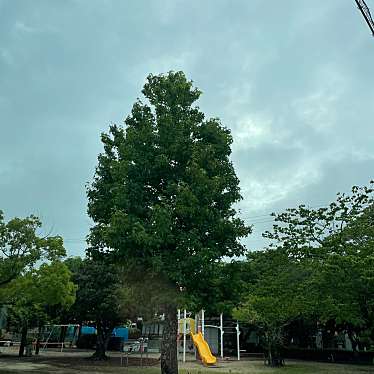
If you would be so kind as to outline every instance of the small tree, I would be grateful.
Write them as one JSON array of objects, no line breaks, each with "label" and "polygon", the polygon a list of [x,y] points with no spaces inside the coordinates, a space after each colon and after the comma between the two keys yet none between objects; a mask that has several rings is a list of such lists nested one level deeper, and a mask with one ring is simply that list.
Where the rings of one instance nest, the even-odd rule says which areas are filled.
[{"label": "small tree", "polygon": [[94,321],[97,329],[97,340],[95,353],[93,355],[93,359],[99,360],[103,360],[107,359],[106,352],[107,346],[114,327],[120,322],[122,317],[120,313],[122,304],[121,299],[121,290],[123,285],[118,267],[106,262],[97,260],[85,259],[79,268],[79,272],[76,277],[78,288],[76,302],[73,308],[74,315],[79,316],[81,321]]},{"label": "small tree", "polygon": [[7,301],[10,324],[21,328],[21,342],[19,352],[19,356],[23,356],[26,343],[28,328],[35,327],[40,327],[53,318],[48,312],[49,308],[57,306],[64,308],[68,308],[74,303],[76,287],[70,280],[71,274],[66,266],[60,261],[54,261],[50,264],[44,263],[37,269],[33,269],[9,283],[8,286],[2,289],[2,296]]},{"label": "small tree", "polygon": [[[73,257],[69,257],[63,261],[71,273],[71,278],[74,284],[76,284],[78,289],[78,283],[80,279],[80,274],[83,268],[85,260],[78,256]],[[80,299],[76,298],[75,302],[70,309],[65,312],[67,313],[63,315],[62,318],[63,323],[72,323],[82,325],[82,323],[85,319],[85,315],[81,315],[80,307],[81,307]]]},{"label": "small tree", "polygon": [[125,121],[126,127],[111,126],[108,134],[103,134],[104,153],[99,156],[99,161],[94,180],[88,190],[88,212],[95,224],[90,234],[90,252],[110,252],[115,260],[129,261],[158,274],[169,294],[174,294],[162,308],[166,317],[161,356],[161,371],[165,374],[176,374],[178,370],[176,348],[177,323],[176,319],[177,297],[183,291],[192,296],[198,286],[209,278],[211,270],[222,257],[241,255],[245,249],[238,239],[249,234],[251,230],[237,216],[233,205],[241,199],[239,182],[230,159],[232,138],[229,130],[223,126],[217,118],[204,120],[204,115],[194,103],[201,94],[185,76],[182,72],[171,72],[165,75],[149,75],[142,91],[146,99],[144,103],[139,100],[135,103],[130,114]]},{"label": "small tree", "polygon": [[37,230],[41,228],[41,222],[37,217],[31,216],[23,219],[19,218],[14,218],[4,223],[4,215],[0,209],[0,287],[8,284],[25,270],[32,268],[37,262],[43,259],[54,260],[59,258],[65,255],[65,251],[62,238],[58,236],[48,237],[42,237],[37,234]]},{"label": "small tree", "polygon": [[294,320],[300,316],[309,317],[313,312],[313,299],[307,290],[310,277],[310,269],[302,263],[290,260],[283,250],[268,250],[263,252],[254,252],[248,255],[248,259],[246,272],[250,273],[252,280],[246,285],[241,305],[234,312],[234,316],[238,319],[258,326],[264,342],[264,348],[267,355],[267,363],[271,366],[282,366],[284,361],[282,352],[285,328]]}]

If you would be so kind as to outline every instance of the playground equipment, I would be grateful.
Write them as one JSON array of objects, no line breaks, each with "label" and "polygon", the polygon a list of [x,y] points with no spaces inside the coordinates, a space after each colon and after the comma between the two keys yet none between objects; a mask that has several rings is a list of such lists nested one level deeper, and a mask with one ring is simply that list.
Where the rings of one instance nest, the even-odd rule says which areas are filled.
[{"label": "playground equipment", "polygon": [[210,348],[208,344],[205,340],[201,332],[200,332],[196,334],[191,333],[192,339],[196,347],[197,348],[203,364],[207,365],[211,365],[215,364],[217,360],[215,356],[213,356],[210,350]]},{"label": "playground equipment", "polygon": [[140,366],[143,367],[143,354],[145,351],[146,355],[146,363],[148,360],[148,348],[147,350],[148,343],[148,339],[146,338],[141,338],[137,340],[133,340],[124,342],[121,351],[122,351],[121,360],[121,366],[123,366],[124,359],[126,359],[126,367],[130,366],[129,365],[129,355],[135,353],[139,353],[140,351]]},{"label": "playground equipment", "polygon": [[199,314],[195,315],[195,319],[188,318],[186,310],[183,311],[183,318],[179,309],[178,311],[178,338],[183,335],[183,354],[182,361],[186,362],[186,355],[187,337],[190,336],[201,358],[202,362],[206,365],[211,365],[216,363],[216,357],[212,355],[211,350],[208,343],[205,339],[206,328],[214,328],[219,330],[220,334],[220,356],[222,360],[224,356],[223,352],[224,348],[224,333],[236,333],[237,356],[237,360],[240,360],[240,333],[239,324],[236,320],[235,326],[228,326],[224,327],[223,314],[220,314],[220,325],[213,325],[205,324],[205,311],[201,310]]},{"label": "playground equipment", "polygon": [[42,350],[45,350],[49,345],[54,346],[59,346],[61,353],[66,346],[71,347],[76,344],[78,338],[79,330],[79,324],[61,324],[59,325],[46,325],[42,334],[42,338],[41,340],[43,345]]}]

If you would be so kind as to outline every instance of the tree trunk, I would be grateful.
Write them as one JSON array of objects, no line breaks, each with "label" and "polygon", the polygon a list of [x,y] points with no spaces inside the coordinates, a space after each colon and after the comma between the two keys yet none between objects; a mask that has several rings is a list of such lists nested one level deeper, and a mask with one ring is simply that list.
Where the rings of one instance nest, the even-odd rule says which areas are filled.
[{"label": "tree trunk", "polygon": [[165,322],[163,332],[161,348],[161,374],[178,374],[177,347],[177,320],[176,309],[173,304],[166,307],[165,318]]},{"label": "tree trunk", "polygon": [[268,351],[268,359],[267,361],[269,366],[272,367],[280,367],[284,366],[284,360],[283,356],[280,351],[280,350],[271,345],[270,344]]},{"label": "tree trunk", "polygon": [[279,333],[280,332],[275,332],[277,333],[271,333],[265,334],[267,342],[267,356],[265,362],[268,366],[273,367],[279,367],[284,366],[284,359],[280,345],[277,338]]},{"label": "tree trunk", "polygon": [[271,366],[272,366],[273,359],[272,350],[271,343],[269,339],[268,348],[268,365]]},{"label": "tree trunk", "polygon": [[40,324],[38,327],[38,331],[35,350],[35,355],[38,355],[40,350],[40,345],[41,331],[41,327]]},{"label": "tree trunk", "polygon": [[77,344],[81,337],[82,329],[82,322],[80,322],[78,328],[78,334],[76,340],[74,341],[74,338],[72,342],[73,344],[71,345],[74,345],[75,342],[75,347],[76,345],[77,347]]},{"label": "tree trunk", "polygon": [[59,341],[61,344],[61,348],[64,348],[64,344],[67,330],[67,326],[61,326],[60,332]]},{"label": "tree trunk", "polygon": [[24,355],[24,351],[26,346],[27,340],[27,324],[26,324],[22,326],[21,335],[21,340],[19,350],[19,357],[23,357]]},{"label": "tree trunk", "polygon": [[106,356],[106,351],[107,345],[110,335],[106,334],[103,326],[101,322],[97,324],[97,334],[96,349],[92,357],[95,360],[101,361],[102,360],[107,360],[109,356]]}]

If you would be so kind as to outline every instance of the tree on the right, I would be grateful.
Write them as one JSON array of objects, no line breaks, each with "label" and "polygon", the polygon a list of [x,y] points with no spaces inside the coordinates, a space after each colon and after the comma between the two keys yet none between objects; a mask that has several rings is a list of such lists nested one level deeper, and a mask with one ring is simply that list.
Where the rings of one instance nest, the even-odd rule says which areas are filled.
[{"label": "tree on the right", "polygon": [[374,301],[372,297],[374,290],[374,207],[373,181],[368,186],[360,187],[354,186],[350,194],[338,194],[336,200],[326,207],[312,208],[301,205],[297,208],[291,208],[280,214],[273,214],[275,221],[272,231],[265,232],[264,236],[272,241],[268,249],[262,252],[256,252],[249,254],[247,262],[247,272],[251,274],[251,280],[244,289],[241,306],[235,312],[238,318],[258,325],[263,336],[269,364],[273,366],[283,365],[282,349],[285,329],[292,321],[301,318],[323,323],[333,319],[338,324],[348,323],[358,329],[373,329],[374,313]]}]

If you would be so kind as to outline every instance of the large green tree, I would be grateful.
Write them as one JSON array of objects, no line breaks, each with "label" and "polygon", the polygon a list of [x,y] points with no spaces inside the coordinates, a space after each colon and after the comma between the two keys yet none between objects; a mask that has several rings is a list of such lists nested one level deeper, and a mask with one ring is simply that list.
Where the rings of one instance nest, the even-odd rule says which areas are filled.
[{"label": "large green tree", "polygon": [[[215,264],[223,257],[241,255],[245,249],[238,239],[249,234],[250,230],[237,216],[233,205],[241,199],[239,182],[230,159],[232,136],[217,118],[205,119],[204,115],[194,103],[202,93],[180,72],[171,72],[165,75],[149,75],[142,91],[146,100],[136,102],[125,122],[125,127],[111,126],[108,134],[103,134],[104,153],[100,154],[94,180],[88,189],[88,212],[95,223],[89,238],[91,252],[108,252],[116,259],[134,263],[159,274],[164,281],[164,288],[177,295],[183,291],[191,296],[208,279]],[[176,298],[169,298],[163,307],[167,322],[164,333],[161,356],[162,373],[172,374],[177,373],[176,344]]]}]

